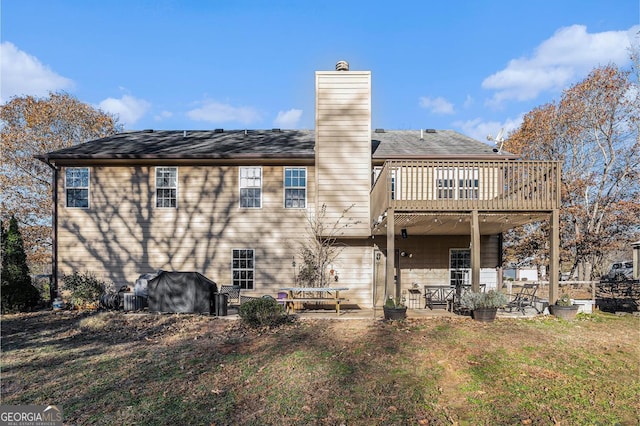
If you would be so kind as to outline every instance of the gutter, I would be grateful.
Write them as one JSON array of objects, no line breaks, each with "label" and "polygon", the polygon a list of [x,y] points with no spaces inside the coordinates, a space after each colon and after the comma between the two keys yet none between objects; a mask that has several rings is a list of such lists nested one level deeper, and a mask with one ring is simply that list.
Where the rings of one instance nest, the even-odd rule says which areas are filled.
[{"label": "gutter", "polygon": [[50,288],[51,302],[53,302],[54,297],[58,297],[58,256],[57,258],[58,248],[57,232],[58,224],[58,173],[59,169],[53,164],[47,156],[37,156],[36,158],[48,165],[53,170],[52,193],[53,202],[52,207],[52,272],[50,284]]}]

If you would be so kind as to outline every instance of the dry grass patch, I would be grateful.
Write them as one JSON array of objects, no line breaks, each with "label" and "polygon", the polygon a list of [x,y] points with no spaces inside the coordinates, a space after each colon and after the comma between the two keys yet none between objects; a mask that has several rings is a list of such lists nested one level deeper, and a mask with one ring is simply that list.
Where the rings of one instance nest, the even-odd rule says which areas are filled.
[{"label": "dry grass patch", "polygon": [[327,320],[297,321],[272,329],[249,329],[239,322],[198,315],[141,315],[117,313],[84,314],[43,312],[2,317],[2,404],[61,404],[68,424],[253,424],[257,425],[322,424],[370,425],[375,424],[569,424],[637,424],[640,408],[637,396],[640,392],[640,317],[599,314],[564,323],[549,317],[532,320],[500,319],[490,324],[455,318],[416,320],[394,323],[372,320]]}]

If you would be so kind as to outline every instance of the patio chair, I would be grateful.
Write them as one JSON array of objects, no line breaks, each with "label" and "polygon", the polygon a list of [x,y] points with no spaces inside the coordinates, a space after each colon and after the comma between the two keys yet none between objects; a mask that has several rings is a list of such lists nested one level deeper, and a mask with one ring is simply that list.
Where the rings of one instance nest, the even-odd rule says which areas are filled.
[{"label": "patio chair", "polygon": [[234,285],[221,285],[220,289],[220,293],[226,293],[228,296],[228,305],[239,305],[241,301],[240,298],[240,293],[241,287]]},{"label": "patio chair", "polygon": [[278,292],[277,294],[277,298],[278,304],[283,305],[281,306],[286,307],[286,300],[288,296],[288,293],[286,292]]},{"label": "patio chair", "polygon": [[520,291],[515,295],[513,300],[508,303],[503,309],[511,312],[515,309],[520,312],[524,315],[527,307],[531,307],[535,309],[538,314],[541,311],[537,308],[536,303],[537,299],[536,294],[538,286],[539,285],[531,283],[532,284],[524,284]]}]

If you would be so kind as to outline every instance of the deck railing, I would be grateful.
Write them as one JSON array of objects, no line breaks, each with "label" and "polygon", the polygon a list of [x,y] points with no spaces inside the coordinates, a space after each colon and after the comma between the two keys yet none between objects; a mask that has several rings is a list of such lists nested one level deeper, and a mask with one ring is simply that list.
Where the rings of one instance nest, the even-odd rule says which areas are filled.
[{"label": "deck railing", "polygon": [[516,161],[510,160],[488,161],[403,161],[391,160],[386,162],[378,174],[371,191],[372,219],[389,208],[399,211],[467,211],[473,210],[492,211],[547,211],[558,208],[560,193],[560,163],[555,161]]}]

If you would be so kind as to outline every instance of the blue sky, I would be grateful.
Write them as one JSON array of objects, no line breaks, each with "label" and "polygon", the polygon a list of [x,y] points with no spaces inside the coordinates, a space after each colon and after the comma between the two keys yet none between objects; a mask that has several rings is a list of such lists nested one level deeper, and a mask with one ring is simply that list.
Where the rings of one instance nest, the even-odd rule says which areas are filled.
[{"label": "blue sky", "polygon": [[254,0],[216,1],[126,0],[94,1],[78,0],[3,0],[1,4],[1,103],[17,95],[46,96],[49,91],[68,91],[80,100],[117,115],[126,129],[227,129],[314,128],[314,71],[333,70],[338,59],[348,61],[352,70],[372,70],[372,127],[391,129],[452,129],[480,140],[504,127],[512,131],[530,109],[559,98],[562,90],[585,77],[593,67],[610,63],[629,68],[628,43],[640,41],[640,0],[608,0],[444,1]]}]

